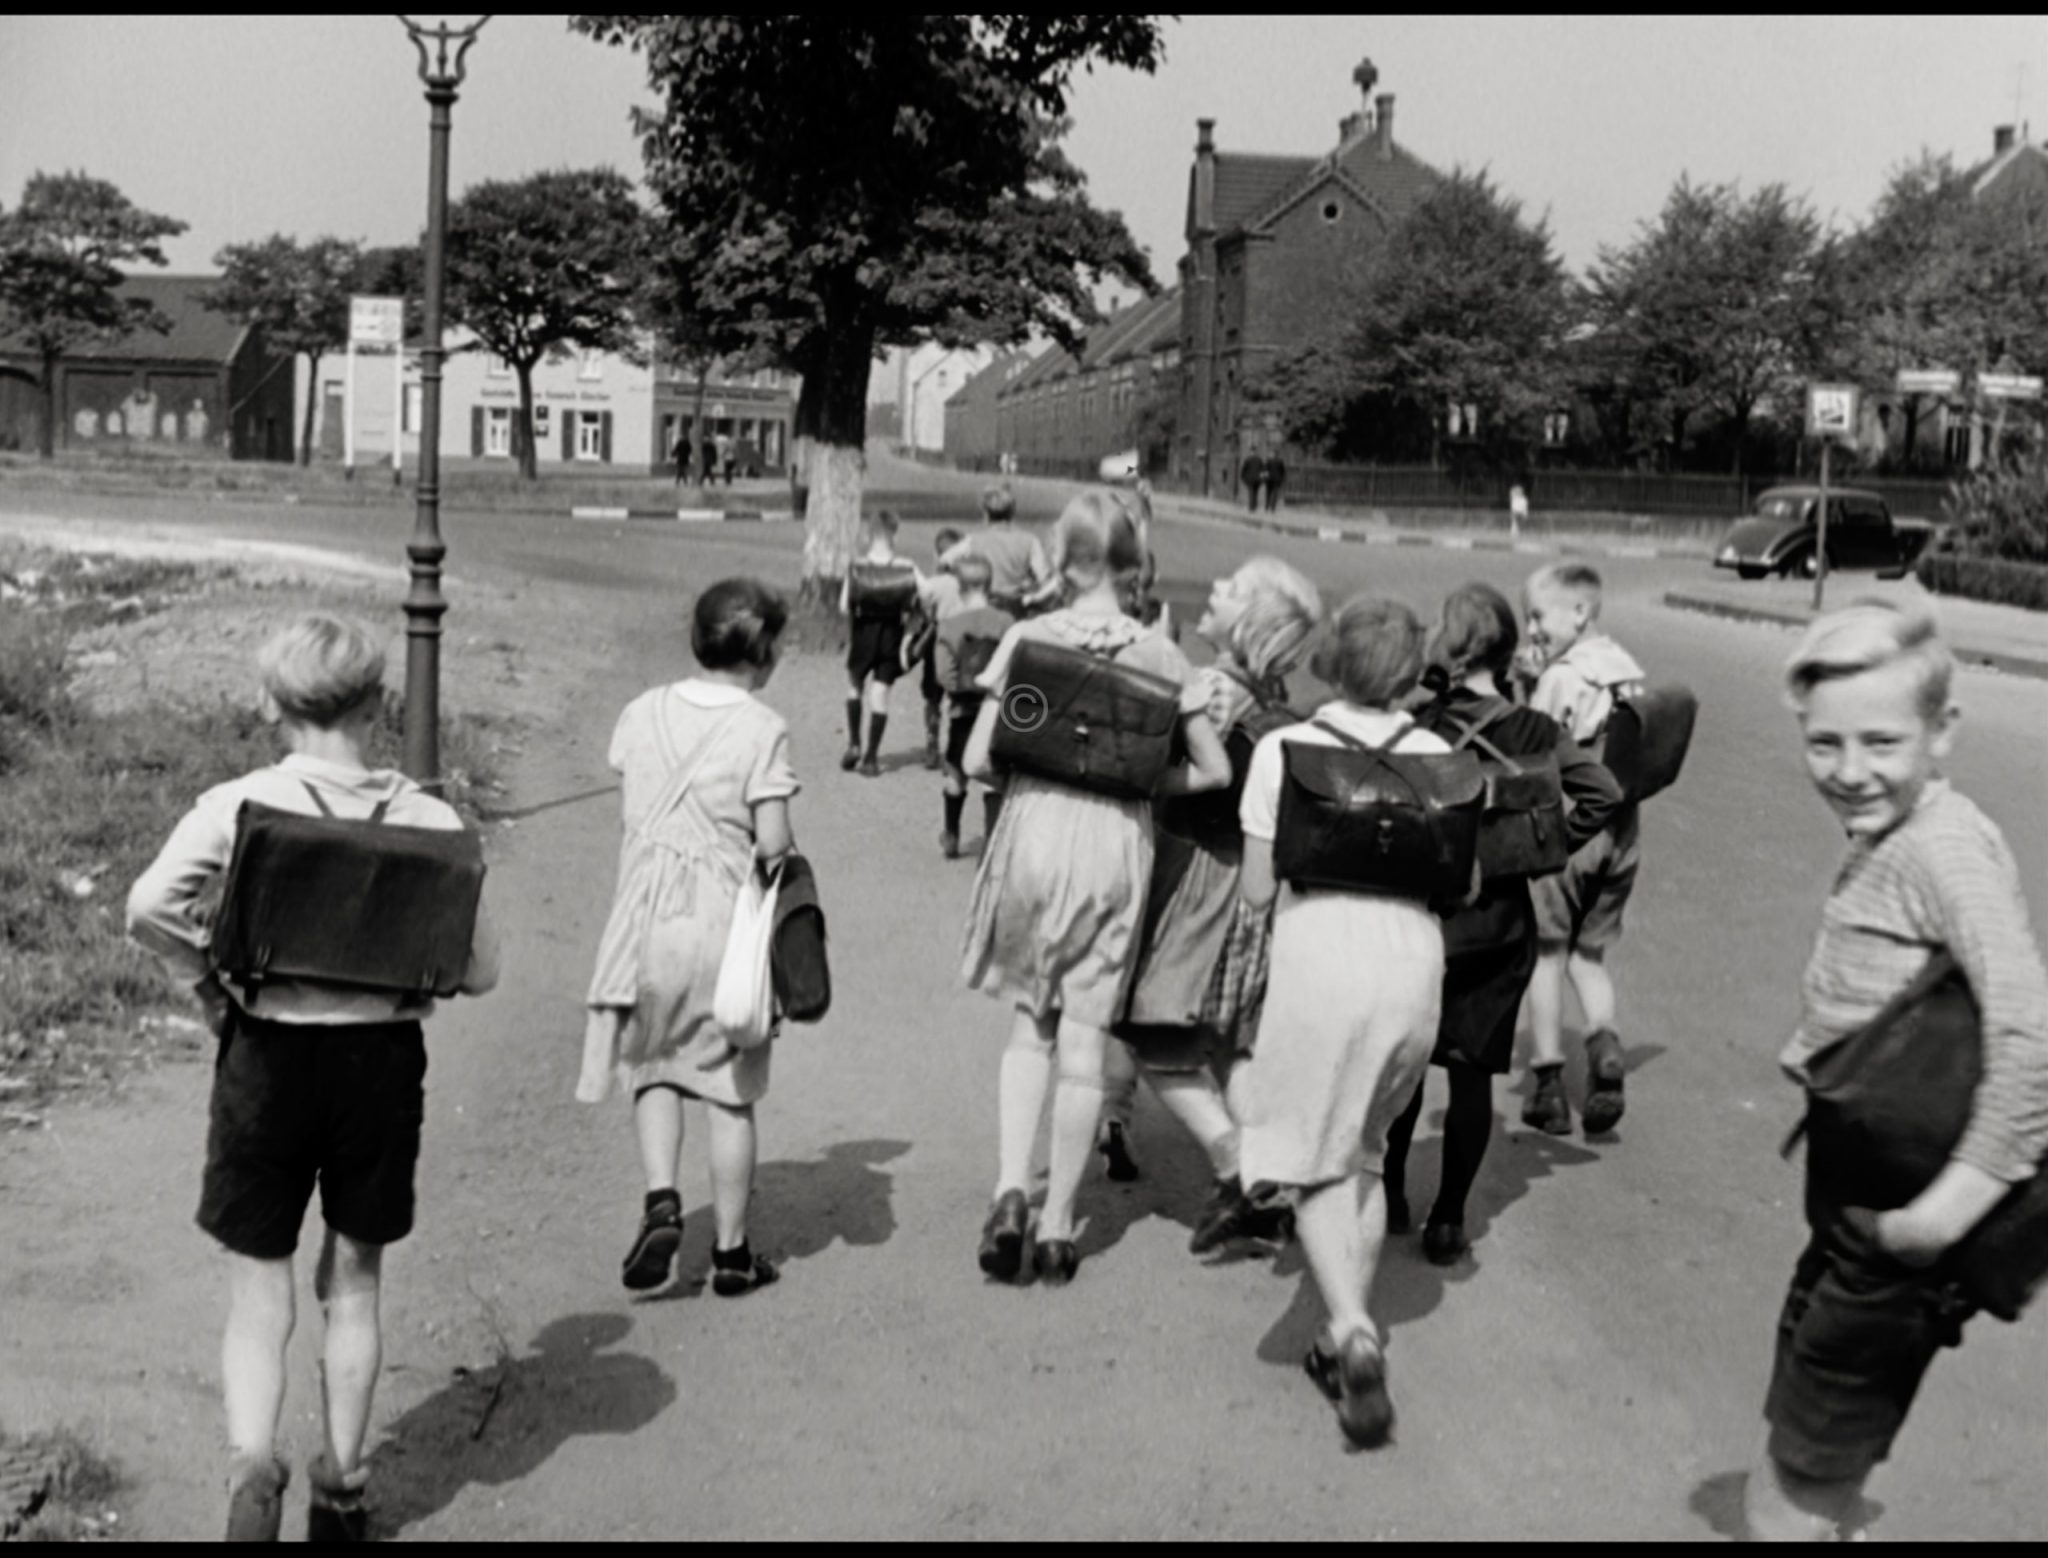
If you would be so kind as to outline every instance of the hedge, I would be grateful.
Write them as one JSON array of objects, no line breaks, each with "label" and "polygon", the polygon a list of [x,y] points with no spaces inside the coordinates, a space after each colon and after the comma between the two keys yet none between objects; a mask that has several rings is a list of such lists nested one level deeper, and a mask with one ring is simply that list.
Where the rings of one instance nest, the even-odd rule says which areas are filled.
[{"label": "hedge", "polygon": [[2048,565],[2012,561],[1998,558],[1940,553],[1923,556],[1915,567],[1918,578],[1928,590],[1942,594],[2048,612]]}]

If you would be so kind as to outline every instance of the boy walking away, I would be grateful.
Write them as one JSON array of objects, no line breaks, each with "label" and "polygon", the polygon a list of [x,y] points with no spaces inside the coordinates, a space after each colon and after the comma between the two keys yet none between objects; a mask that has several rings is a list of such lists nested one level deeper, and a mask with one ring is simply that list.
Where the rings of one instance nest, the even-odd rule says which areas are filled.
[{"label": "boy walking away", "polygon": [[1015,500],[1007,485],[992,486],[981,496],[986,524],[943,555],[942,564],[950,565],[969,552],[985,557],[991,568],[990,600],[993,605],[1020,618],[1056,604],[1062,589],[1060,581],[1038,536],[1014,526]]},{"label": "boy walking away", "polygon": [[[228,1540],[276,1540],[288,1471],[275,1452],[295,1306],[293,1259],[304,1215],[317,1183],[326,1227],[314,1281],[326,1324],[322,1366],[324,1449],[311,1466],[310,1540],[367,1540],[362,1453],[381,1356],[379,1301],[382,1251],[411,1231],[426,1061],[421,1024],[434,1008],[430,998],[300,978],[224,982],[213,970],[208,929],[195,911],[203,895],[231,864],[245,803],[308,816],[376,819],[397,829],[461,830],[456,812],[396,772],[370,770],[363,752],[382,697],[383,653],[364,627],[330,616],[305,616],[272,640],[260,654],[263,685],[291,750],[283,761],[203,793],[129,894],[129,934],[195,990],[219,1039],[198,1223],[231,1254],[230,1305],[222,1351],[230,1455]],[[460,990],[479,995],[497,983],[499,955],[487,919],[477,915]]]},{"label": "boy walking away", "polygon": [[905,658],[918,665],[923,702],[926,741],[925,765],[928,770],[939,770],[943,757],[943,720],[946,691],[936,672],[937,625],[961,610],[961,584],[945,563],[945,556],[964,539],[960,530],[947,526],[936,533],[933,544],[936,571],[923,579],[919,590],[918,619],[906,639]]},{"label": "boy walking away", "polygon": [[[1828,1541],[1858,1522],[1865,1479],[1887,1456],[1927,1368],[1941,1347],[1961,1345],[1962,1327],[1979,1306],[1983,1241],[1962,1242],[2037,1173],[2048,1145],[2048,977],[2030,927],[2016,864],[1997,825],[1938,775],[1953,742],[1952,660],[1928,614],[1865,602],[1813,622],[1787,667],[1788,700],[1798,716],[1809,777],[1848,835],[1849,854],[1831,889],[1804,981],[1802,1021],[1781,1061],[1809,1091],[1806,1208],[1811,1240],[1796,1264],[1779,1328],[1767,1403],[1768,1451],[1746,1486],[1746,1518],[1753,1540]],[[1821,1081],[1831,1053],[1871,1027],[1945,955],[1966,979],[1976,1012],[1975,1035],[1949,1030],[1950,1042],[1977,1042],[1981,1073],[1948,1159],[1922,1188],[1882,1184],[1930,1089],[1926,1031],[1906,1050],[1861,1052],[1892,1075],[1882,1124],[1843,1125],[1825,1109]],[[1862,1070],[1850,1080],[1872,1096],[1883,1096],[1888,1079]]]},{"label": "boy walking away", "polygon": [[[840,763],[842,770],[858,769],[865,778],[879,776],[879,748],[887,725],[889,692],[902,670],[902,647],[908,617],[924,585],[915,564],[896,555],[894,543],[899,524],[893,512],[884,509],[865,522],[862,558],[852,566],[842,589],[841,607],[852,619],[847,665],[850,687],[847,700],[848,744]],[[863,744],[862,712],[868,715],[865,748]]]},{"label": "boy walking away", "polygon": [[[960,852],[960,822],[969,788],[963,762],[967,744],[985,695],[978,681],[1015,618],[989,603],[988,590],[992,572],[987,559],[970,552],[952,566],[952,576],[958,582],[958,608],[940,619],[934,650],[935,677],[947,695],[949,727],[945,755],[941,849],[946,859],[956,859]],[[1002,800],[1002,790],[992,787],[984,792],[984,840],[992,836]]]},{"label": "boy walking away", "polygon": [[[1624,804],[1599,834],[1575,851],[1564,870],[1529,884],[1537,922],[1538,958],[1529,993],[1535,1087],[1523,1110],[1524,1123],[1555,1136],[1570,1133],[1572,1116],[1563,1081],[1563,991],[1568,977],[1586,1020],[1587,1084],[1583,1126],[1589,1136],[1611,1131],[1624,1114],[1625,1057],[1615,1027],[1617,1002],[1605,958],[1621,935],[1623,915],[1639,866],[1639,814],[1636,805]],[[1530,641],[1542,664],[1529,705],[1554,720],[1588,753],[1601,757],[1607,726],[1619,699],[1641,692],[1645,672],[1632,656],[1598,627],[1603,582],[1596,570],[1583,564],[1557,563],[1536,571],[1525,585],[1524,600]]]}]

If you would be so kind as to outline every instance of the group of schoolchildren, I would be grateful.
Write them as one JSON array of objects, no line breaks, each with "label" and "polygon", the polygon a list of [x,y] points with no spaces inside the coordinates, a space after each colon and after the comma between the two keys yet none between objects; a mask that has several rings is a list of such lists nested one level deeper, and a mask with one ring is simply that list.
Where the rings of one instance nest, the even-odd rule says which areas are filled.
[{"label": "group of schoolchildren", "polygon": [[[1076,1201],[1094,1156],[1134,1173],[1128,1142],[1101,1135],[1105,1095],[1140,1074],[1207,1152],[1216,1181],[1190,1245],[1298,1236],[1330,1320],[1304,1363],[1355,1446],[1382,1445],[1393,1430],[1383,1335],[1367,1306],[1384,1240],[1410,1227],[1405,1162],[1432,1060],[1450,1077],[1442,1172],[1421,1239],[1432,1262],[1466,1255],[1465,1210],[1526,1001],[1535,1081],[1523,1118],[1545,1132],[1570,1130],[1561,1016],[1567,982],[1587,1013],[1585,1130],[1610,1131],[1623,1115],[1625,1069],[1606,966],[1638,868],[1636,799],[1603,761],[1603,740],[1645,673],[1600,627],[1600,577],[1577,563],[1539,569],[1515,608],[1484,583],[1453,591],[1427,626],[1403,603],[1361,595],[1326,615],[1315,585],[1287,563],[1259,556],[1215,584],[1196,630],[1215,658],[1195,669],[1149,598],[1149,513],[1129,493],[1095,490],[1065,508],[1046,550],[993,494],[981,532],[941,539],[939,574],[927,581],[894,557],[892,523],[876,520],[844,600],[853,620],[846,767],[875,773],[889,686],[923,665],[928,753],[945,768],[944,851],[956,855],[968,781],[993,786],[961,947],[961,977],[1014,1012],[998,1069],[997,1178],[977,1257],[987,1276],[1062,1286],[1077,1274]],[[1925,616],[1862,604],[1814,623],[1785,674],[1811,777],[1851,839],[1804,985],[1804,1020],[1783,1062],[1817,1099],[1824,1057],[1889,1017],[1931,956],[1951,954],[1980,1011],[1983,1078],[1954,1158],[1925,1191],[1877,1210],[1856,1204],[1855,1146],[1817,1128],[1809,1164],[1809,1243],[1785,1301],[1766,1409],[1771,1438],[1748,1490],[1750,1531],[1766,1539],[1826,1539],[1854,1523],[1863,1481],[1888,1452],[1927,1364],[1973,1310],[1953,1265],[1971,1230],[2034,1172],[2048,1143],[2048,988],[2011,857],[1996,826],[1937,774],[1954,733],[1950,656]],[[454,813],[396,774],[369,770],[362,744],[381,689],[382,655],[362,628],[312,617],[265,650],[262,675],[293,755],[202,797],[130,895],[131,932],[194,983],[220,1038],[199,1223],[234,1256],[226,1343],[230,1539],[275,1539],[288,1470],[276,1454],[299,1222],[317,1183],[327,1230],[314,1284],[328,1322],[322,1376],[326,1442],[311,1468],[313,1538],[365,1537],[363,1445],[379,1357],[378,1256],[410,1229],[430,998],[220,968],[199,906],[210,884],[235,871],[251,804],[431,829],[458,827]],[[788,725],[759,698],[776,667],[787,611],[767,585],[734,578],[700,593],[691,625],[697,673],[640,695],[620,715],[609,757],[622,776],[624,833],[616,892],[591,987],[579,1098],[629,1094],[648,1192],[622,1277],[638,1291],[667,1284],[683,1232],[677,1177],[685,1097],[707,1104],[717,1294],[737,1298],[777,1278],[747,1238],[760,1100],[774,1046],[734,1049],[712,1014],[722,950],[745,883],[793,849]],[[1408,887],[1327,854],[1372,765],[1442,773],[1475,750],[1499,773],[1553,773],[1562,816],[1562,868]],[[1157,696],[1171,730],[1104,727],[1079,743],[1116,759],[1101,772],[1045,741],[1046,708],[1135,707]],[[499,958],[487,915],[477,914],[461,992],[489,990]],[[1288,678],[1307,665],[1334,694],[1307,719],[1288,706]],[[1033,1224],[1030,1165],[1050,1097],[1049,1183]],[[929,658],[904,653],[913,608],[931,623]],[[1122,701],[1087,701],[1105,675]]]}]

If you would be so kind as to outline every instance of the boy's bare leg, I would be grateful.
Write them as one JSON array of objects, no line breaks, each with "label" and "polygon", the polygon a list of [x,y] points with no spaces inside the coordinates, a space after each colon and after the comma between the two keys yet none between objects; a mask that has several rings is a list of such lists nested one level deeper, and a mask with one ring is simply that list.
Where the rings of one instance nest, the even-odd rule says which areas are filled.
[{"label": "boy's bare leg", "polygon": [[[1567,966],[1570,982],[1583,1012],[1588,1033],[1615,1027],[1616,999],[1612,978],[1603,961],[1575,951],[1570,954]],[[1560,1034],[1559,1056],[1562,1051]]]},{"label": "boy's bare leg", "polygon": [[357,1469],[368,1427],[374,1391],[381,1364],[380,1282],[382,1247],[361,1243],[328,1229],[315,1275],[315,1290],[325,1314],[322,1384],[328,1466],[345,1479]]},{"label": "boy's bare leg", "polygon": [[1039,1222],[1043,1240],[1071,1240],[1079,1190],[1095,1147],[1103,1104],[1105,1053],[1112,1040],[1102,1028],[1062,1018],[1057,1029],[1058,1086],[1055,1091],[1047,1193]]},{"label": "boy's bare leg", "polygon": [[652,1087],[639,1094],[634,1107],[636,1131],[648,1191],[676,1189],[679,1158],[684,1134],[683,1101],[680,1094],[668,1087]]},{"label": "boy's bare leg", "polygon": [[752,1105],[732,1106],[706,1102],[716,1249],[734,1250],[747,1243],[747,1220],[757,1160],[757,1130]]},{"label": "boy's bare leg", "polygon": [[232,1254],[230,1276],[230,1308],[221,1351],[229,1446],[237,1462],[267,1460],[273,1452],[286,1389],[286,1349],[296,1321],[292,1259],[264,1260]]},{"label": "boy's bare leg", "polygon": [[1206,1068],[1192,1072],[1165,1073],[1147,1069],[1147,1078],[1161,1104],[1184,1126],[1208,1156],[1214,1176],[1220,1180],[1235,1179],[1239,1173],[1237,1128],[1228,1111],[1216,1081]]},{"label": "boy's bare leg", "polygon": [[1766,1452],[1751,1473],[1745,1489],[1744,1516],[1748,1539],[1757,1542],[1830,1542],[1838,1539],[1859,1508],[1863,1479],[1819,1481],[1788,1470]]},{"label": "boy's bare leg", "polygon": [[1031,1161],[1051,1079],[1057,1018],[1018,1012],[1002,1059],[999,1077],[999,1168],[996,1197],[1009,1190],[1028,1191]]},{"label": "boy's bare leg", "polygon": [[1570,954],[1563,947],[1554,950],[1546,948],[1540,952],[1528,988],[1532,1066],[1562,1065],[1564,1058],[1563,1033],[1564,990]]}]

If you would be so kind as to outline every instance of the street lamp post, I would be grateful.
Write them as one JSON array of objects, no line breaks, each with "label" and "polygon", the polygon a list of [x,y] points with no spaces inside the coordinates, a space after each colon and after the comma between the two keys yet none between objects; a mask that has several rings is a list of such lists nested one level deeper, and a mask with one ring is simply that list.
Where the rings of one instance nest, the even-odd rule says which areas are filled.
[{"label": "street lamp post", "polygon": [[464,28],[428,27],[399,16],[419,54],[419,72],[430,109],[430,156],[421,367],[422,400],[415,532],[407,546],[412,584],[406,600],[407,640],[403,765],[406,773],[430,789],[439,789],[441,781],[438,751],[440,642],[447,603],[441,592],[442,563],[446,550],[439,532],[439,468],[440,396],[444,354],[442,331],[451,111],[464,77],[464,59],[489,15]]}]

